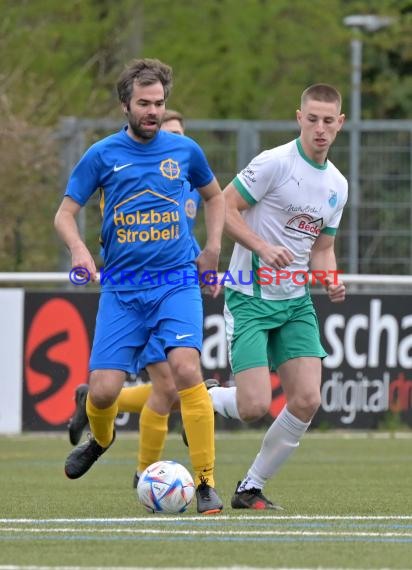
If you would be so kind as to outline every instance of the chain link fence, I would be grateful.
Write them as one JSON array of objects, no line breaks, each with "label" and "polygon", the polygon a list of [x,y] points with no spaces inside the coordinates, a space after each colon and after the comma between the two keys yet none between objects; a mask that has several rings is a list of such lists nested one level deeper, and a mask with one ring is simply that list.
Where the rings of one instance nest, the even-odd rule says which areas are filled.
[{"label": "chain link fence", "polygon": [[[349,180],[349,200],[343,216],[336,246],[339,267],[346,273],[407,275],[412,273],[412,121],[362,121],[358,125],[346,124],[331,150],[329,157]],[[299,135],[297,124],[293,121],[188,120],[186,124],[186,134],[196,140],[203,148],[222,188],[257,154],[263,150],[288,142]],[[61,119],[58,136],[61,142],[62,174],[62,187],[64,188],[71,170],[86,148],[95,141],[122,126],[118,121],[101,119],[87,120],[70,117]],[[80,222],[81,231],[94,255],[98,255],[98,238],[100,226],[100,217],[97,195],[87,209],[82,211]],[[231,241],[225,237],[220,268],[225,269],[228,265],[232,247]],[[200,242],[204,242],[205,232],[201,214],[195,231]],[[353,156],[354,149],[350,142],[355,130],[359,140],[360,156]],[[68,261],[66,254],[62,254],[61,269],[67,269]],[[351,167],[355,162],[359,165],[355,172]]]}]

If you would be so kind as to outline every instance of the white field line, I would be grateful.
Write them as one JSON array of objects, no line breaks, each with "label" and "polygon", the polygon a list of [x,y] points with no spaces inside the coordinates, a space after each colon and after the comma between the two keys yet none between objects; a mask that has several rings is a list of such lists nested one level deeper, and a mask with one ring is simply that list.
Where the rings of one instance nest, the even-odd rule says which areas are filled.
[{"label": "white field line", "polygon": [[[44,528],[6,527],[0,529],[0,532],[15,533],[46,533],[65,534],[65,533],[114,534],[151,535],[151,534],[162,535],[186,535],[195,536],[199,535],[222,536],[222,530],[184,530],[166,529],[128,528],[103,528],[83,529],[71,528]],[[347,537],[388,538],[398,537],[407,538],[412,538],[412,532],[375,532],[342,531],[337,529],[336,531],[310,531],[274,530],[240,531],[224,530],[225,536],[301,536]]]},{"label": "white field line", "polygon": [[[64,566],[30,566],[8,565],[0,565],[0,570],[159,570],[159,568],[139,567],[113,567],[109,566],[99,567]],[[313,568],[278,568],[270,567],[270,568],[243,566],[232,566],[230,567],[185,567],[185,570],[350,570],[352,569],[319,567]],[[183,570],[179,567],[162,567],[162,570]],[[378,570],[392,570],[383,568]],[[356,569],[359,570],[366,570],[364,569]]]},{"label": "white field line", "polygon": [[[144,567],[116,567],[108,566],[100,567],[62,566],[30,566],[8,565],[0,565],[0,570],[159,570],[159,567],[154,568]],[[319,567],[315,568],[273,568],[275,567],[267,568],[259,567],[259,568],[247,566],[232,566],[230,567],[185,567],[185,570],[350,570],[352,569],[334,568],[323,568]],[[162,567],[162,570],[183,570],[179,567]],[[389,569],[377,569],[380,570],[391,570]]]},{"label": "white field line", "polygon": [[[139,567],[126,567],[98,566],[94,567],[88,566],[41,566],[5,565],[0,565],[0,570],[159,570],[159,568]],[[228,567],[185,567],[185,570],[353,570],[349,568],[315,567],[308,568],[281,567],[259,568],[247,566],[232,566]],[[162,567],[162,570],[183,570],[179,567]],[[381,568],[379,569],[372,569],[375,570],[392,570],[388,568]],[[369,570],[367,569],[357,568],[356,570]],[[398,569],[402,570],[406,569]]]},{"label": "white field line", "polygon": [[165,515],[155,516],[121,518],[49,518],[45,519],[23,518],[0,518],[0,524],[35,524],[58,523],[133,523],[143,522],[145,523],[175,521],[190,524],[191,521],[201,521],[205,522],[210,521],[265,521],[270,520],[283,521],[374,521],[382,521],[397,520],[412,521],[412,515],[291,515],[287,516],[283,515],[264,515],[260,516],[252,515],[228,516],[227,515],[207,516],[179,516],[177,517]]}]

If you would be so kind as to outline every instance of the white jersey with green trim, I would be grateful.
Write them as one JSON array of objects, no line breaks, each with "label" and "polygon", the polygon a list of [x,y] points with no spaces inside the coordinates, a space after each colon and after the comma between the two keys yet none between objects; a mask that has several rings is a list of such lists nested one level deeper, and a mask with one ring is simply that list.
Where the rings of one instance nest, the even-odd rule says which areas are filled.
[{"label": "white jersey with green trim", "polygon": [[[263,152],[252,160],[249,165],[238,174],[233,182],[242,197],[251,205],[250,209],[244,210],[241,215],[252,230],[270,244],[283,246],[290,250],[295,260],[286,268],[292,276],[288,278],[280,278],[274,269],[256,272],[260,268],[267,266],[256,254],[236,242],[230,264],[230,279],[225,280],[226,286],[248,295],[255,296],[270,300],[280,300],[297,298],[306,294],[306,287],[295,282],[303,282],[305,275],[295,272],[308,272],[311,249],[320,232],[335,235],[340,222],[343,208],[347,200],[348,186],[346,179],[328,159],[322,166],[308,158],[303,151],[300,140],[298,139],[289,143]],[[274,282],[269,283],[271,276]]]}]

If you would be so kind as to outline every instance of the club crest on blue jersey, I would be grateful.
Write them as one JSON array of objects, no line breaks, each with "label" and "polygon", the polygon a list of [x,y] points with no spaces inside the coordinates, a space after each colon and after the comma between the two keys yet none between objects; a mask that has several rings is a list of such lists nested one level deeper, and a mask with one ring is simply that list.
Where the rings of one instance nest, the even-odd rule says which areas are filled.
[{"label": "club crest on blue jersey", "polygon": [[186,216],[192,219],[196,217],[197,208],[195,203],[193,199],[190,198],[186,200],[185,205],[185,212]]},{"label": "club crest on blue jersey", "polygon": [[162,161],[160,166],[160,170],[163,176],[169,179],[173,180],[178,178],[180,173],[180,168],[178,162],[170,158],[167,159],[163,161]]},{"label": "club crest on blue jersey", "polygon": [[337,203],[337,192],[331,189],[329,191],[329,196],[328,200],[329,204],[332,208],[336,207]]}]

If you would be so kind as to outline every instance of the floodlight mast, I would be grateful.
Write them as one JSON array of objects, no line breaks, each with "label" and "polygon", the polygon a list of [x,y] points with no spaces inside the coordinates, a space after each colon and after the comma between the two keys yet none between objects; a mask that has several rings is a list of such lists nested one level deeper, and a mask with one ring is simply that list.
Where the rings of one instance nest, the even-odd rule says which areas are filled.
[{"label": "floodlight mast", "polygon": [[391,25],[395,21],[392,17],[369,14],[349,15],[343,19],[343,24],[352,29],[353,33],[351,41],[351,102],[350,106],[351,112],[350,149],[350,182],[351,186],[350,193],[349,216],[349,272],[355,274],[359,272],[359,209],[360,195],[359,180],[360,146],[361,100],[362,66],[362,51],[363,47],[361,31],[375,32]]},{"label": "floodlight mast", "polygon": [[374,32],[389,26],[394,22],[394,18],[386,16],[373,15],[369,14],[370,15],[351,15],[344,18],[343,21],[344,25],[348,27],[362,29],[369,32]]}]

